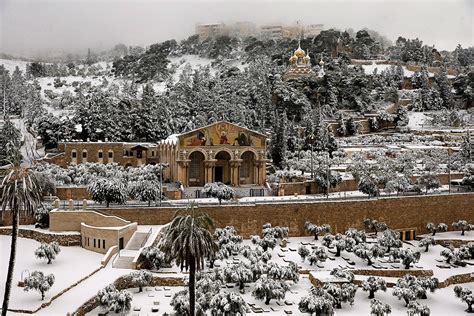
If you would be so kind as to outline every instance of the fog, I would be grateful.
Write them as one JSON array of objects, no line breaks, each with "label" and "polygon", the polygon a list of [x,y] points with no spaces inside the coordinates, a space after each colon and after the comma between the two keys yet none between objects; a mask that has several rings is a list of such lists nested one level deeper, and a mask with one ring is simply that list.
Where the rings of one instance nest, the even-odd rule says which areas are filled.
[{"label": "fog", "polygon": [[391,1],[376,0],[366,1],[319,0],[305,1],[256,1],[234,1],[230,0],[210,1],[199,0],[175,1],[131,0],[0,0],[0,52],[31,57],[56,52],[69,52],[83,54],[90,48],[94,50],[107,49],[118,43],[144,46],[171,38],[182,39],[194,34],[195,23],[250,21],[259,25],[274,22],[291,23],[298,21],[305,23],[323,23],[326,29],[333,27],[343,30],[349,28],[356,30],[366,27],[377,31],[394,41],[399,35],[410,38],[418,37],[427,44],[434,45],[439,49],[453,50],[459,42],[465,47],[473,45],[473,22],[474,0],[455,0],[433,1],[425,0]]}]

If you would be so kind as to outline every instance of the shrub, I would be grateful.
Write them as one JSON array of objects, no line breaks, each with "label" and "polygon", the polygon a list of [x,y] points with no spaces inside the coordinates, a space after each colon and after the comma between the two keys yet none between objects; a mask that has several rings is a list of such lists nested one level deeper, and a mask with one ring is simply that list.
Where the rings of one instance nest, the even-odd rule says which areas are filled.
[{"label": "shrub", "polygon": [[25,286],[24,291],[28,291],[33,290],[40,292],[41,296],[41,300],[44,300],[45,294],[52,286],[55,282],[55,278],[53,274],[45,275],[40,271],[33,271],[29,277],[25,278],[24,282]]}]

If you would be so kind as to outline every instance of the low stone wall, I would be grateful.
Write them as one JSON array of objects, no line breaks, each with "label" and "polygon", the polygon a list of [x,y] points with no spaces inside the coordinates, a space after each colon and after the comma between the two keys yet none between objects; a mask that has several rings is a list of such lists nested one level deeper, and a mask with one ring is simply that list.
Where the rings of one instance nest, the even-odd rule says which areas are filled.
[{"label": "low stone wall", "polygon": [[[426,222],[449,223],[462,219],[474,222],[474,194],[470,193],[464,194],[422,195],[350,200],[324,201],[235,205],[225,205],[199,206],[199,209],[207,213],[215,222],[216,227],[234,226],[240,234],[247,238],[251,235],[260,234],[263,224],[270,223],[276,225],[289,227],[289,236],[310,236],[304,229],[305,220],[315,223],[326,223],[331,225],[332,233],[341,233],[351,227],[363,229],[363,219],[372,218],[386,223],[394,229],[416,228],[416,234],[426,234]],[[117,216],[142,225],[163,225],[169,223],[177,209],[168,207],[115,207],[99,210],[104,214]]]},{"label": "low stone wall", "polygon": [[374,276],[385,277],[389,277],[400,278],[408,274],[418,277],[433,277],[433,270],[407,269],[355,269],[351,270],[355,275]]},{"label": "low stone wall", "polygon": [[[178,277],[174,278],[170,277],[161,277],[154,275],[151,284],[148,286],[186,286],[186,284],[182,278]],[[73,314],[75,316],[83,316],[99,306],[99,303],[96,295],[87,301],[76,310]],[[119,290],[127,289],[133,287],[130,282],[126,277],[127,276],[122,276],[117,279],[113,284]]]},{"label": "low stone wall", "polygon": [[[59,245],[64,246],[81,246],[81,238],[80,234],[70,234],[52,233],[42,232],[35,230],[23,229],[19,229],[18,236],[20,237],[32,239],[42,243],[58,242]],[[0,227],[0,235],[11,235],[12,231],[12,227]]]},{"label": "low stone wall", "polygon": [[468,283],[474,281],[474,273],[465,273],[467,274],[454,275],[441,282],[439,282],[439,288],[444,288],[454,284]]},{"label": "low stone wall", "polygon": [[86,186],[60,186],[56,188],[56,196],[61,200],[67,200],[71,199],[76,200],[81,200],[85,199],[90,200],[92,199],[91,196],[88,191]]}]

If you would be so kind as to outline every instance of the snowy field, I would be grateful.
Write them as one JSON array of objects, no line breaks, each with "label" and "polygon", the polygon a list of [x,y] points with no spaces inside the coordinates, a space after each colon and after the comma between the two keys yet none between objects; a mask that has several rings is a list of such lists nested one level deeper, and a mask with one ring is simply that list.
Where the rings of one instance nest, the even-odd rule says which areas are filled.
[{"label": "snowy field", "polygon": [[[61,251],[55,260],[51,264],[47,264],[45,260],[35,259],[34,252],[41,244],[33,239],[18,238],[17,254],[13,278],[13,284],[10,301],[10,309],[35,309],[48,300],[53,296],[100,267],[100,261],[104,255],[86,250],[80,247],[61,247]],[[55,277],[55,282],[50,290],[46,294],[45,301],[41,301],[41,297],[39,293],[34,291],[24,292],[22,287],[16,286],[21,278],[23,272],[23,277],[36,270],[41,271],[46,274],[53,273]],[[3,298],[3,296],[9,257],[9,253],[11,238],[10,236],[0,235],[0,249],[4,250],[0,260],[0,293]]]}]

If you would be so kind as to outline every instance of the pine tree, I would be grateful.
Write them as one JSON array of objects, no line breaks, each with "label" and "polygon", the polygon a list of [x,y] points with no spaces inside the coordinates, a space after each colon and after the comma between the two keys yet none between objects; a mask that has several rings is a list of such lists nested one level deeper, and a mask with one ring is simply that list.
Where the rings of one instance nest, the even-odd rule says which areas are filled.
[{"label": "pine tree", "polygon": [[276,167],[281,169],[282,165],[286,158],[287,146],[287,125],[288,127],[287,121],[286,112],[281,113],[275,112],[275,120],[274,127],[273,136],[271,140],[271,155],[273,163]]}]

